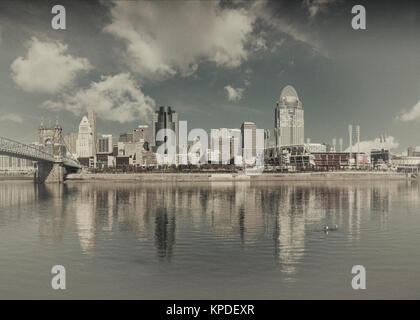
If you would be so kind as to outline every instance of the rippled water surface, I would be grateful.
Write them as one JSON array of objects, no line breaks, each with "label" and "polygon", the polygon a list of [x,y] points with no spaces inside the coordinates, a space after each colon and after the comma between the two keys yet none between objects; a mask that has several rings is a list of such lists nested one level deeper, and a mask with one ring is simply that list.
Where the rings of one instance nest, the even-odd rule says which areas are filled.
[{"label": "rippled water surface", "polygon": [[[410,182],[379,182],[248,183],[190,183],[168,184],[106,182],[102,183],[73,182],[62,185],[37,186],[28,181],[0,182],[0,298],[106,299],[110,298],[139,299],[237,299],[355,298],[360,299],[385,298],[420,298],[420,186]],[[351,287],[351,267],[360,264],[366,267],[367,273],[367,289],[354,291]],[[63,291],[51,290],[51,269],[54,264],[66,267],[67,289]],[[339,226],[337,231],[326,233],[321,229],[324,224]]]}]

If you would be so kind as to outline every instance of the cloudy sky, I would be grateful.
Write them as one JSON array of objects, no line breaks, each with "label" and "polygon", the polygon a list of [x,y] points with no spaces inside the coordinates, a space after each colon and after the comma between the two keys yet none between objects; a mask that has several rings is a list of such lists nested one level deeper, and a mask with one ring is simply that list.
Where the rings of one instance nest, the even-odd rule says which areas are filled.
[{"label": "cloudy sky", "polygon": [[[46,124],[61,120],[65,133],[76,130],[83,114],[91,107],[98,113],[98,132],[117,135],[140,124],[149,124],[153,110],[160,105],[171,105],[179,114],[180,120],[187,120],[190,128],[239,128],[243,121],[254,121],[259,128],[268,128],[273,132],[275,104],[283,87],[291,83],[296,89],[305,109],[305,135],[313,142],[327,142],[342,137],[347,145],[347,124],[360,125],[363,145],[374,145],[382,133],[390,136],[389,143],[397,151],[405,150],[408,145],[420,146],[420,5],[413,1],[376,1],[304,0],[267,2],[263,1],[109,1],[59,1],[66,8],[67,30],[53,30],[51,26],[51,9],[58,1],[14,1],[1,0],[0,5],[0,135],[27,142],[36,140],[38,127],[42,118]],[[356,4],[364,4],[367,14],[367,30],[351,29],[351,7]]]}]

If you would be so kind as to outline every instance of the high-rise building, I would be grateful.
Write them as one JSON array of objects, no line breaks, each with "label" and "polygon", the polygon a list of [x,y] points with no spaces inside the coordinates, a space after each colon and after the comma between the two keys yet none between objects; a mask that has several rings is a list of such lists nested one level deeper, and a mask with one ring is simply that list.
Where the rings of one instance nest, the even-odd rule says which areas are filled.
[{"label": "high-rise building", "polygon": [[113,144],[112,135],[111,135],[107,134],[109,135],[102,135],[102,137],[98,139],[98,154],[109,154],[113,153]]},{"label": "high-rise building", "polygon": [[93,152],[93,148],[92,146],[94,142],[92,129],[89,121],[87,117],[85,116],[84,116],[81,121],[79,126],[79,130],[78,137],[76,141],[76,153],[78,158],[89,158],[94,156]]},{"label": "high-rise building", "polygon": [[95,155],[96,155],[97,151],[97,130],[96,119],[96,115],[95,111],[91,110],[89,111],[88,112],[88,119],[91,127],[93,139],[92,148],[92,154]]},{"label": "high-rise building", "polygon": [[76,154],[76,144],[78,136],[78,133],[71,133],[63,137],[64,141],[64,142],[67,152],[67,153],[72,154],[70,155]]},{"label": "high-rise building", "polygon": [[241,132],[243,151],[243,157],[244,159],[254,157],[256,156],[256,128],[257,130],[255,123],[251,122],[244,122],[241,126]]},{"label": "high-rise building", "polygon": [[167,137],[165,137],[164,141],[156,141],[156,137],[158,132],[162,129],[170,129],[174,131],[175,135],[175,142],[176,148],[178,145],[178,116],[176,112],[169,106],[161,106],[155,113],[153,116],[153,134],[152,145],[156,147],[156,149],[162,144],[167,141]]},{"label": "high-rise building", "polygon": [[150,133],[149,126],[147,125],[139,125],[138,128],[134,129],[133,134],[133,142],[146,142],[150,143]]},{"label": "high-rise building", "polygon": [[268,129],[264,129],[264,149],[268,149],[269,147],[270,140],[271,136],[270,130]]},{"label": "high-rise building", "polygon": [[300,100],[295,90],[292,86],[288,85],[281,90],[280,99],[276,104],[275,115],[275,124],[276,148],[287,145],[299,145],[304,143],[304,111]]},{"label": "high-rise building", "polygon": [[241,130],[235,129],[222,128],[220,129],[211,129],[211,139],[210,143],[211,147],[210,158],[211,162],[217,164],[242,164],[242,150],[240,149],[241,143]]}]

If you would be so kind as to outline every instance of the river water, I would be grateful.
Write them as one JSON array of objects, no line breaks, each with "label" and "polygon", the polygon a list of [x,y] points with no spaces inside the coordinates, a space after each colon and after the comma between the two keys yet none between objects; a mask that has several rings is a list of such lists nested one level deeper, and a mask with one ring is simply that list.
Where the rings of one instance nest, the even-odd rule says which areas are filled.
[{"label": "river water", "polygon": [[[417,183],[401,181],[355,182],[264,182],[167,183],[69,182],[63,185],[37,186],[28,181],[0,181],[0,298],[47,299],[310,299],[347,299],[420,298],[420,187]],[[62,264],[66,271],[66,290],[52,290],[51,285],[51,267]],[[350,284],[354,275],[350,272],[354,265],[363,265],[366,270],[366,290],[354,290]],[[338,230],[326,233],[322,229],[323,225],[336,225]]]}]

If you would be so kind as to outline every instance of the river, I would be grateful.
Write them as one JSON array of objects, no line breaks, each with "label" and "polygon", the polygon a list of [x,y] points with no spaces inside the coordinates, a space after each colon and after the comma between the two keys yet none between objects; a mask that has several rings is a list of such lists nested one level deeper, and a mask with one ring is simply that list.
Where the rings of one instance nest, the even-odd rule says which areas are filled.
[{"label": "river", "polygon": [[[322,182],[222,182],[196,183],[76,182],[38,186],[29,181],[0,181],[0,299],[45,299],[338,299],[359,299],[420,298],[420,186],[415,182],[406,181]],[[66,290],[51,289],[51,267],[62,264],[66,271]],[[363,265],[366,271],[366,290],[354,290],[351,285],[353,265]],[[323,232],[323,225],[338,226],[337,231]]]}]

